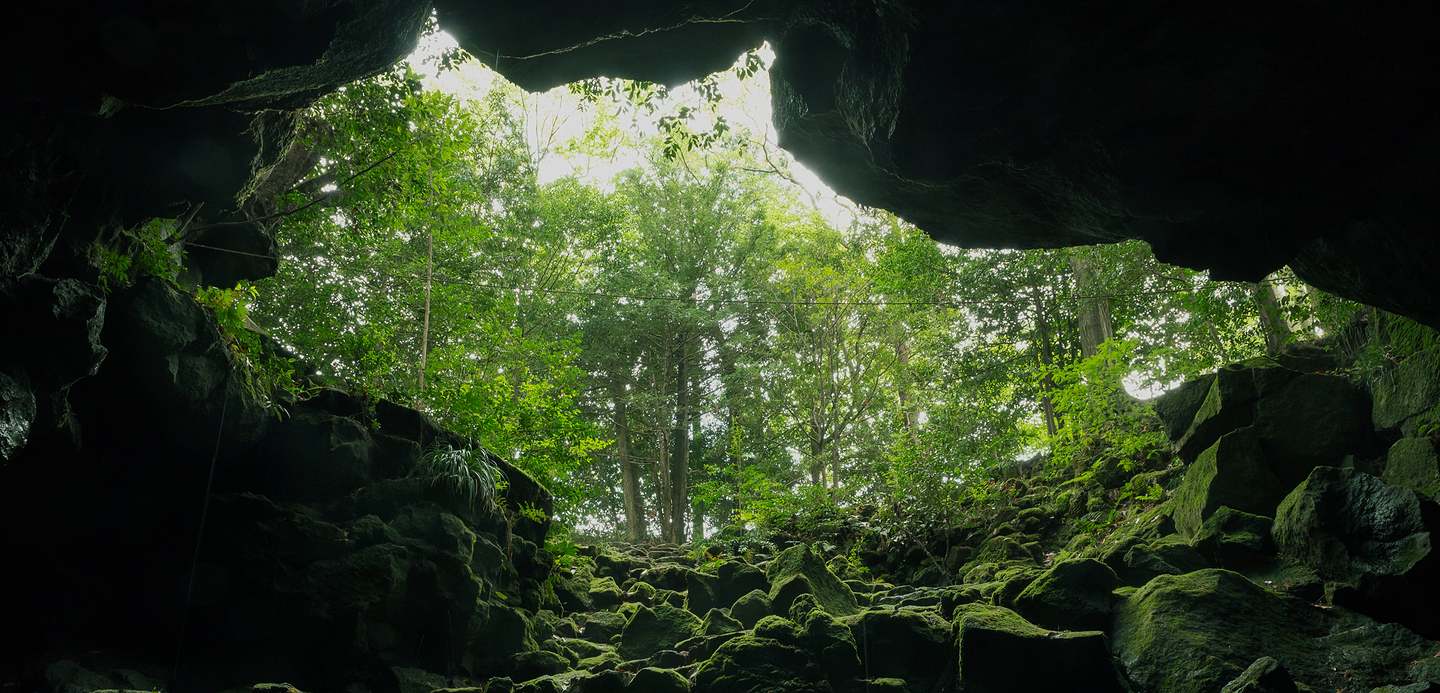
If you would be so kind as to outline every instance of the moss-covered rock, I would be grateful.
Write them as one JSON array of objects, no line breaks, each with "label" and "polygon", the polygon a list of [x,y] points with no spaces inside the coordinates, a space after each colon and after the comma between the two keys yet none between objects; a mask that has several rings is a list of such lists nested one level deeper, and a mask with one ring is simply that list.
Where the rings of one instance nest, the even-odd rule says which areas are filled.
[{"label": "moss-covered rock", "polygon": [[1254,417],[1253,405],[1257,395],[1254,369],[1234,366],[1219,369],[1211,381],[1205,396],[1185,431],[1176,441],[1176,451],[1187,462],[1195,460],[1201,452],[1213,445],[1221,436],[1251,423]]},{"label": "moss-covered rock", "polygon": [[1210,567],[1201,554],[1184,538],[1175,533],[1149,542],[1132,546],[1124,555],[1117,573],[1123,584],[1137,586],[1145,584],[1158,575],[1171,574],[1182,574]]},{"label": "moss-covered rock", "polygon": [[1324,634],[1326,628],[1317,609],[1280,598],[1236,573],[1216,568],[1179,575],[1160,575],[1117,606],[1112,633],[1115,652],[1130,679],[1147,691],[1215,691],[1242,674],[1260,652],[1291,665],[1315,659],[1313,639]]},{"label": "moss-covered rock", "polygon": [[1193,544],[1198,552],[1209,561],[1219,566],[1233,569],[1251,567],[1263,563],[1274,554],[1274,547],[1270,537],[1272,522],[1271,518],[1233,509],[1228,506],[1222,506],[1209,516],[1193,536]]},{"label": "moss-covered rock", "polygon": [[[1255,424],[1272,471],[1287,489],[1303,479],[1312,467],[1322,465],[1338,465],[1345,455],[1368,450],[1372,446],[1371,403],[1363,389],[1346,378],[1326,375],[1300,374],[1273,385],[1262,382],[1256,406]],[[1232,506],[1263,515],[1267,512]]]},{"label": "moss-covered rock", "polygon": [[739,621],[731,617],[723,609],[711,609],[706,614],[700,626],[700,633],[704,635],[719,635],[744,630],[745,626]]},{"label": "moss-covered rock", "polygon": [[1215,374],[1206,374],[1172,389],[1152,402],[1157,415],[1161,419],[1167,436],[1173,441],[1178,441],[1191,426],[1199,409],[1205,401],[1216,377]]},{"label": "moss-covered rock", "polygon": [[790,604],[797,595],[806,593],[813,594],[820,607],[832,615],[841,616],[857,613],[859,609],[854,596],[848,587],[828,569],[822,558],[807,545],[801,544],[786,549],[774,558],[767,567],[766,576],[772,586],[769,595],[774,610],[789,611]]},{"label": "moss-covered rock", "polygon": [[723,608],[733,603],[737,599],[753,590],[769,591],[771,585],[763,571],[740,561],[725,561],[718,566],[713,574],[696,571],[689,572],[686,577],[686,607],[693,613],[702,614],[712,608]]},{"label": "moss-covered rock", "polygon": [[943,690],[939,686],[949,678],[948,666],[943,665],[952,655],[950,625],[931,611],[917,609],[868,610],[841,620],[849,629],[863,661],[868,663],[866,670],[871,676],[902,678],[917,691]]},{"label": "moss-covered rock", "polygon": [[1222,436],[1211,446],[1203,451],[1187,469],[1174,497],[1174,519],[1177,530],[1184,536],[1193,536],[1209,516],[1222,506],[1262,515],[1270,515],[1288,489],[1273,472],[1262,448],[1258,430],[1254,427],[1245,427]]},{"label": "moss-covered rock", "polygon": [[1272,534],[1281,556],[1312,568],[1324,579],[1341,584],[1335,593],[1335,601],[1382,619],[1401,622],[1430,637],[1440,634],[1440,597],[1432,587],[1440,576],[1440,561],[1431,539],[1440,531],[1440,508],[1411,490],[1392,486],[1371,475],[1349,469],[1319,467],[1279,505]]},{"label": "moss-covered rock", "polygon": [[557,653],[546,650],[535,650],[517,654],[512,658],[510,670],[513,679],[519,682],[527,681],[544,676],[563,673],[571,669],[571,662],[565,657]]},{"label": "moss-covered rock", "polygon": [[700,619],[690,612],[665,604],[659,604],[653,608],[642,606],[638,607],[621,632],[618,651],[624,659],[644,659],[661,650],[673,648],[675,644],[697,634],[701,624]]},{"label": "moss-covered rock", "polygon": [[1372,423],[1377,430],[1400,431],[1406,435],[1415,435],[1415,422],[1440,402],[1440,347],[1433,347],[1409,356],[1384,378],[1379,379],[1372,389]]},{"label": "moss-covered rock", "polygon": [[610,577],[592,579],[588,587],[587,596],[597,609],[608,609],[619,605],[622,600],[622,592],[614,579]]},{"label": "moss-covered rock", "polygon": [[1119,579],[1113,570],[1100,561],[1092,559],[1073,559],[1057,563],[1041,574],[1016,597],[1013,609],[1031,622],[1042,627],[1058,630],[1103,630],[1108,626],[1112,603],[1112,591],[1119,586]]},{"label": "moss-covered rock", "polygon": [[637,672],[626,690],[630,693],[688,693],[690,689],[689,680],[673,669],[646,667]]},{"label": "moss-covered rock", "polygon": [[772,604],[767,594],[757,589],[743,595],[734,602],[730,608],[730,615],[745,628],[752,628],[759,620],[772,613]]},{"label": "moss-covered rock", "polygon": [[956,674],[959,689],[969,692],[1000,693],[1058,690],[1082,690],[1100,693],[1123,690],[1108,651],[1104,634],[1099,632],[1055,632],[1035,626],[1011,610],[991,605],[969,604],[956,607],[953,630],[958,654]]},{"label": "moss-covered rock", "polygon": [[1220,693],[1297,693],[1297,686],[1287,670],[1278,660],[1268,656],[1259,658],[1235,679],[1225,685]]},{"label": "moss-covered rock", "polygon": [[756,628],[754,634],[737,637],[720,646],[712,656],[698,667],[694,675],[694,690],[698,693],[830,693],[833,689],[811,653],[803,645],[801,632],[793,625],[776,624],[778,617],[767,617]]},{"label": "moss-covered rock", "polygon": [[580,627],[580,633],[582,637],[593,642],[602,643],[607,643],[622,632],[628,619],[623,613],[601,611],[583,615]]},{"label": "moss-covered rock", "polygon": [[1406,437],[1401,439],[1392,445],[1388,452],[1382,479],[1387,483],[1412,490],[1433,500],[1440,500],[1440,449],[1433,438]]}]

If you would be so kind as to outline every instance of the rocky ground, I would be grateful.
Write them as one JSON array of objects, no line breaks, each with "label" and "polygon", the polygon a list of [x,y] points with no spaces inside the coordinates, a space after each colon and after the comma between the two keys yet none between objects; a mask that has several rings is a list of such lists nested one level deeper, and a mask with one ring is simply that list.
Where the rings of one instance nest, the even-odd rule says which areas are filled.
[{"label": "rocky ground", "polygon": [[[71,391],[74,439],[34,440],[10,470],[32,483],[67,488],[67,505],[8,490],[4,526],[27,601],[15,611],[2,690],[112,690],[598,693],[1124,691],[1431,691],[1440,685],[1440,613],[1434,597],[1440,466],[1432,414],[1440,396],[1440,354],[1422,351],[1367,388],[1337,374],[1325,357],[1232,367],[1177,389],[1155,404],[1177,451],[1175,463],[1124,474],[1100,473],[1083,485],[1018,471],[976,521],[917,543],[858,529],[825,536],[726,536],[704,546],[600,544],[555,557],[543,549],[548,499],[542,489],[508,466],[506,494],[489,504],[448,493],[416,472],[424,448],[462,444],[410,409],[327,390],[274,416],[225,386],[229,364],[213,327],[194,303],[159,283],[145,283],[111,300],[107,360],[92,386]],[[196,512],[176,499],[200,500],[211,454],[217,465],[204,540],[190,571]],[[1138,480],[1165,492],[1126,497]]]}]

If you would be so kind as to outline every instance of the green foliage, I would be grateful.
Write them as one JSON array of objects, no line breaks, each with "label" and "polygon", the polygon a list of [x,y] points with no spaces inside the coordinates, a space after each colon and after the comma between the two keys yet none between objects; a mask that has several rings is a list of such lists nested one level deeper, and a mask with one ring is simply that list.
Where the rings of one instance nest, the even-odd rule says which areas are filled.
[{"label": "green foliage", "polygon": [[312,388],[294,360],[266,342],[263,336],[254,327],[249,318],[250,305],[259,295],[255,286],[243,282],[236,288],[200,287],[194,293],[195,300],[209,310],[236,363],[236,370],[247,393],[254,400],[268,407],[279,417],[286,413],[281,401],[304,398]]},{"label": "green foliage", "polygon": [[181,268],[181,256],[177,245],[172,245],[177,229],[177,220],[156,218],[132,229],[119,229],[107,241],[97,240],[89,248],[89,258],[97,269],[101,286],[106,292],[132,285],[141,276],[156,277],[174,284]]},{"label": "green foliage", "polygon": [[1125,392],[1122,381],[1132,370],[1130,359],[1134,352],[1134,344],[1122,341],[1110,341],[1102,344],[1097,355],[1049,371],[1054,387],[1052,398],[1056,412],[1064,424],[1055,435],[1049,437],[1053,464],[1063,468],[1082,469],[1088,466],[1093,471],[1114,465],[1127,472],[1167,454],[1169,444],[1152,409],[1138,403]]},{"label": "green foliage", "polygon": [[431,447],[424,452],[414,473],[417,477],[428,480],[430,484],[444,488],[473,506],[488,508],[495,507],[499,482],[504,476],[496,465],[489,460],[488,454],[483,449],[468,447],[457,448],[442,444]]}]

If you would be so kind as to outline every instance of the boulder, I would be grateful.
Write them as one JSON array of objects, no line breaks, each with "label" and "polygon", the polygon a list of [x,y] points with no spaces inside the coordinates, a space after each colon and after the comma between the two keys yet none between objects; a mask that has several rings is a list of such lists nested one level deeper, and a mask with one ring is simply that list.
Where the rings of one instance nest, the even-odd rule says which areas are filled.
[{"label": "boulder", "polygon": [[769,595],[774,610],[788,612],[793,599],[800,594],[813,594],[819,607],[833,615],[842,616],[857,613],[859,609],[854,595],[846,585],[828,569],[822,558],[807,545],[800,544],[786,549],[774,558],[767,567],[766,576],[772,586]]},{"label": "boulder", "polygon": [[1389,449],[1382,478],[1387,483],[1412,490],[1433,500],[1440,500],[1440,451],[1434,438],[1407,437],[1395,442]]},{"label": "boulder", "polygon": [[662,650],[671,649],[678,643],[697,634],[701,625],[700,619],[690,612],[665,604],[659,604],[652,608],[640,605],[625,625],[620,637],[618,652],[625,659],[642,659]]},{"label": "boulder", "polygon": [[621,591],[613,578],[609,577],[591,579],[587,592],[587,596],[591,603],[598,609],[609,609],[617,606],[621,603],[622,597]]},{"label": "boulder", "polygon": [[1215,691],[1240,676],[1259,654],[1271,655],[1288,666],[1326,666],[1314,640],[1327,632],[1328,624],[1320,610],[1298,602],[1288,601],[1256,585],[1238,573],[1217,569],[1209,569],[1181,575],[1160,575],[1118,605],[1111,633],[1115,652],[1130,680],[1142,689],[1162,693],[1173,691]]},{"label": "boulder", "polygon": [[714,574],[690,570],[685,576],[686,606],[693,613],[702,614],[712,608],[722,608],[734,603],[736,599],[753,590],[769,591],[770,585],[765,573],[754,567],[739,561],[726,561],[719,566]]},{"label": "boulder", "polygon": [[[1287,489],[1304,478],[1311,468],[1321,465],[1337,466],[1346,455],[1368,451],[1373,445],[1370,399],[1361,387],[1343,377],[1313,374],[1300,374],[1271,383],[1261,380],[1259,397],[1255,405],[1255,427],[1259,432],[1262,447],[1272,472]],[[1237,506],[1231,506],[1252,512],[1268,513]]]},{"label": "boulder", "polygon": [[1375,429],[1385,431],[1398,431],[1408,436],[1416,434],[1416,427],[1422,415],[1433,410],[1440,402],[1440,347],[1432,347],[1411,355],[1377,381],[1372,388],[1372,422]]},{"label": "boulder", "polygon": [[1221,567],[1233,568],[1257,566],[1274,554],[1271,532],[1272,522],[1271,518],[1233,509],[1228,506],[1221,506],[1209,517],[1195,533],[1192,540],[1197,551],[1209,561]]},{"label": "boulder", "polygon": [[953,631],[958,654],[956,674],[959,689],[971,693],[1023,693],[1046,690],[1081,690],[1099,693],[1124,690],[1111,659],[1104,634],[1100,632],[1057,632],[1040,628],[1009,609],[990,605],[966,604],[955,608]]},{"label": "boulder", "polygon": [[1154,400],[1153,405],[1157,415],[1163,423],[1166,434],[1173,441],[1178,441],[1191,426],[1198,411],[1205,401],[1216,378],[1216,374],[1205,374],[1193,380],[1185,382]]},{"label": "boulder", "polygon": [[1114,571],[1102,562],[1092,559],[1073,559],[1058,562],[1037,577],[1014,600],[1014,610],[1036,625],[1056,630],[1102,630],[1108,626],[1112,603],[1112,591],[1119,586],[1119,579]]},{"label": "boulder", "polygon": [[606,643],[623,631],[628,620],[624,614],[608,611],[600,611],[583,615],[580,631],[582,637],[593,642]]},{"label": "boulder", "polygon": [[1202,452],[1214,444],[1221,436],[1251,423],[1254,418],[1254,404],[1257,394],[1254,370],[1238,366],[1228,366],[1217,371],[1202,402],[1196,411],[1184,433],[1176,441],[1175,446],[1178,454],[1187,462],[1193,461]]},{"label": "boulder", "polygon": [[1188,468],[1174,495],[1174,519],[1177,530],[1184,536],[1193,536],[1209,516],[1222,506],[1262,515],[1270,515],[1288,489],[1274,473],[1262,448],[1259,433],[1255,427],[1248,426],[1222,436],[1212,445],[1201,453]]},{"label": "boulder", "polygon": [[730,608],[730,615],[745,628],[752,628],[761,619],[771,614],[772,605],[766,593],[756,589],[738,598]]},{"label": "boulder", "polygon": [[744,630],[746,626],[736,619],[731,617],[722,609],[710,609],[702,620],[699,630],[702,635],[719,635]]},{"label": "boulder", "polygon": [[1272,657],[1261,657],[1254,662],[1238,677],[1225,685],[1220,693],[1297,693],[1297,688],[1289,673],[1281,663]]},{"label": "boulder", "polygon": [[1334,601],[1381,619],[1401,622],[1430,637],[1440,636],[1440,598],[1433,590],[1434,581],[1440,577],[1440,561],[1432,544],[1440,525],[1440,506],[1411,490],[1389,485],[1374,476],[1351,469],[1319,467],[1279,505],[1272,534],[1281,557],[1313,568],[1323,579],[1336,583]]},{"label": "boulder", "polygon": [[4,465],[22,449],[29,439],[31,426],[36,416],[36,402],[33,390],[26,383],[0,371],[0,465]]},{"label": "boulder", "polygon": [[690,689],[689,680],[673,669],[666,669],[651,667],[646,667],[638,671],[625,690],[631,693],[688,693]]},{"label": "boulder", "polygon": [[940,665],[951,657],[950,625],[929,610],[903,608],[896,610],[869,610],[841,619],[849,628],[863,661],[868,662],[867,673],[873,677],[904,678],[916,691],[942,690],[938,686],[949,677],[948,668]]},{"label": "boulder", "polygon": [[1144,585],[1158,575],[1182,574],[1210,567],[1204,558],[1187,540],[1176,534],[1170,534],[1147,543],[1136,544],[1124,553],[1117,573],[1123,584],[1135,586]]}]

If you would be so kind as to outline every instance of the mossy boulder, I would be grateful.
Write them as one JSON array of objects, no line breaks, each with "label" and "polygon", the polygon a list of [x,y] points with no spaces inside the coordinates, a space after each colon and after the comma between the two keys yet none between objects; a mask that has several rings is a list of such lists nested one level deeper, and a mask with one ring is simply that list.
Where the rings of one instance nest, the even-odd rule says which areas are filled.
[{"label": "mossy boulder", "polygon": [[1440,561],[1432,541],[1440,530],[1440,507],[1411,490],[1392,486],[1371,475],[1351,469],[1319,467],[1279,505],[1272,533],[1281,557],[1313,568],[1323,579],[1337,583],[1334,600],[1380,619],[1400,622],[1431,638],[1440,635],[1440,597],[1433,588],[1440,576]]},{"label": "mossy boulder", "polygon": [[764,619],[757,625],[752,635],[743,635],[730,640],[719,647],[712,656],[700,665],[695,672],[693,690],[699,693],[831,693],[833,689],[811,651],[805,646],[803,633],[795,623],[772,616]]},{"label": "mossy boulder", "polygon": [[1119,578],[1113,570],[1100,561],[1092,559],[1073,559],[1058,562],[1035,578],[1014,600],[1014,610],[1036,625],[1057,630],[1102,630],[1109,625],[1112,602],[1112,591],[1119,586]]},{"label": "mossy boulder", "polygon": [[1382,478],[1387,483],[1412,490],[1433,500],[1440,500],[1440,449],[1433,438],[1406,437],[1396,442],[1389,449]]},{"label": "mossy boulder", "polygon": [[1209,516],[1223,506],[1261,515],[1270,515],[1288,489],[1274,473],[1261,446],[1259,431],[1254,427],[1245,427],[1221,436],[1213,445],[1203,451],[1187,469],[1174,497],[1174,519],[1177,530],[1184,536],[1193,536]]},{"label": "mossy boulder", "polygon": [[1145,584],[1158,575],[1171,574],[1182,574],[1211,567],[1200,553],[1183,537],[1177,534],[1170,534],[1146,543],[1133,546],[1124,554],[1117,573],[1123,584],[1137,586]]},{"label": "mossy boulder", "polygon": [[1169,691],[1216,691],[1242,674],[1260,652],[1290,664],[1314,659],[1312,640],[1326,632],[1318,610],[1301,603],[1291,602],[1269,592],[1239,574],[1222,569],[1209,569],[1181,575],[1160,575],[1118,605],[1111,633],[1116,654],[1130,679],[1142,689],[1162,693]]},{"label": "mossy boulder", "polygon": [[1162,422],[1167,436],[1173,441],[1179,440],[1191,426],[1199,409],[1205,401],[1216,377],[1216,374],[1207,374],[1181,384],[1153,401],[1155,412]]},{"label": "mossy boulder", "polygon": [[1211,380],[1204,398],[1192,417],[1184,433],[1174,440],[1177,452],[1187,463],[1195,460],[1199,454],[1214,444],[1221,436],[1252,423],[1254,416],[1254,404],[1257,394],[1254,369],[1234,366],[1219,369]]},{"label": "mossy boulder", "polygon": [[583,621],[580,625],[580,634],[584,639],[599,643],[608,643],[615,636],[619,635],[624,629],[628,619],[624,614],[606,611],[600,611],[583,615]]},{"label": "mossy boulder", "polygon": [[1274,554],[1274,548],[1271,538],[1272,518],[1233,509],[1228,506],[1222,506],[1206,519],[1193,538],[1193,546],[1207,560],[1218,566],[1232,569],[1253,567],[1262,564]]},{"label": "mossy boulder", "polygon": [[957,653],[956,679],[959,689],[971,693],[1027,693],[1031,691],[1083,690],[1099,693],[1124,691],[1109,654],[1104,633],[1094,631],[1078,632],[1055,632],[1035,626],[1013,611],[992,605],[967,604],[956,607],[953,629]]},{"label": "mossy boulder", "polygon": [[772,604],[767,594],[757,589],[743,595],[734,602],[730,608],[730,615],[745,628],[752,628],[762,618],[771,614]]},{"label": "mossy boulder", "polygon": [[903,608],[896,610],[870,610],[841,619],[849,628],[863,661],[868,662],[868,673],[874,677],[904,678],[910,686],[919,691],[937,690],[948,673],[943,665],[952,655],[950,624],[929,610]]},{"label": "mossy boulder", "polygon": [[702,614],[712,608],[723,608],[733,603],[737,599],[753,590],[769,591],[770,583],[764,572],[748,564],[738,561],[725,561],[718,566],[713,574],[692,570],[686,577],[687,598],[686,607],[694,613]]},{"label": "mossy boulder", "polygon": [[557,653],[546,650],[536,650],[528,652],[519,653],[512,658],[510,670],[513,679],[520,682],[527,681],[544,676],[558,674],[568,671],[571,667],[571,662],[565,657]]},{"label": "mossy boulder", "polygon": [[637,672],[625,690],[630,693],[688,693],[690,689],[689,680],[673,669],[646,667]]},{"label": "mossy boulder", "polygon": [[700,633],[704,635],[718,635],[745,630],[745,625],[730,616],[723,609],[711,609],[706,614],[700,625]]},{"label": "mossy boulder", "polygon": [[1240,676],[1225,685],[1220,693],[1297,693],[1298,689],[1293,679],[1283,665],[1277,660],[1269,656],[1256,659]]},{"label": "mossy boulder", "polygon": [[1407,436],[1416,434],[1416,425],[1421,416],[1440,403],[1440,347],[1433,347],[1409,356],[1372,387],[1372,423],[1377,430],[1400,431]]},{"label": "mossy boulder", "polygon": [[610,577],[593,578],[588,586],[587,595],[592,604],[598,609],[609,609],[619,605],[622,600],[622,592],[614,579]]},{"label": "mossy boulder", "polygon": [[828,569],[822,558],[806,544],[800,544],[786,549],[774,558],[767,567],[766,576],[772,586],[769,594],[773,610],[788,612],[792,601],[801,594],[813,594],[820,608],[833,615],[842,616],[857,613],[859,608],[854,595],[846,585]]},{"label": "mossy boulder", "polygon": [[[1321,465],[1338,465],[1346,455],[1370,450],[1373,443],[1370,399],[1362,388],[1347,378],[1314,374],[1302,374],[1284,380],[1276,385],[1261,384],[1259,397],[1256,403],[1255,428],[1259,431],[1264,451],[1272,471],[1287,489],[1302,480],[1311,468]],[[1267,512],[1232,506],[1252,512]]]},{"label": "mossy boulder", "polygon": [[696,635],[701,625],[700,619],[688,611],[665,604],[658,604],[654,608],[639,606],[621,631],[618,652],[624,659],[643,659],[661,650],[673,648],[675,644]]}]

